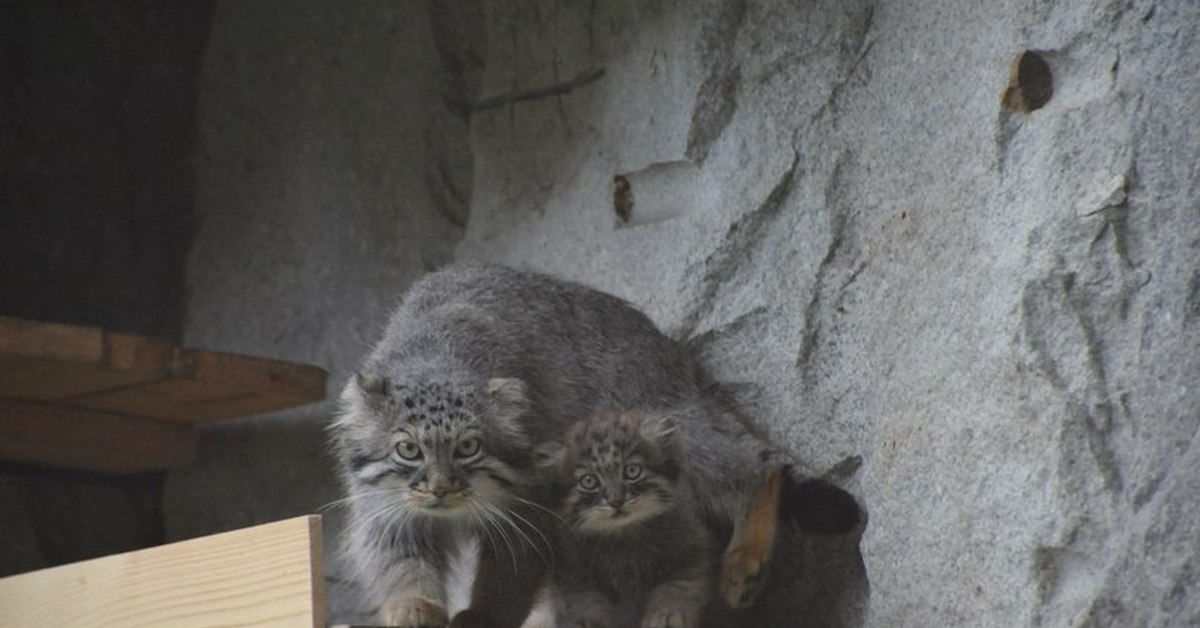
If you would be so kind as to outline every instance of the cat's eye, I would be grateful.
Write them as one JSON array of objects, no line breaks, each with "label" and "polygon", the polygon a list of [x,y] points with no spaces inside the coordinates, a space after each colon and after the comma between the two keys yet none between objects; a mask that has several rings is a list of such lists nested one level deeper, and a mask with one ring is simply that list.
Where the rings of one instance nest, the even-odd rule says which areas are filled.
[{"label": "cat's eye", "polygon": [[580,488],[586,491],[595,491],[599,486],[599,478],[594,474],[589,473],[581,476],[578,480],[578,484]]},{"label": "cat's eye", "polygon": [[461,458],[468,458],[475,455],[480,451],[481,445],[479,438],[471,437],[459,441],[456,446],[455,455]]},{"label": "cat's eye", "polygon": [[402,459],[411,461],[422,458],[422,452],[419,446],[416,442],[409,440],[400,440],[395,446],[395,451]]},{"label": "cat's eye", "polygon": [[643,467],[639,464],[629,464],[624,467],[623,472],[624,479],[628,481],[633,481],[639,479],[643,474]]}]

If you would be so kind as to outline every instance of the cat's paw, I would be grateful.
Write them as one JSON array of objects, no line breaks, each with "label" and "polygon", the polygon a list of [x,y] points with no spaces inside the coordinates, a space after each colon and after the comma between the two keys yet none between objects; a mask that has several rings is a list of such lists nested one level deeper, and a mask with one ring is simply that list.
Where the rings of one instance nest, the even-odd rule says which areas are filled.
[{"label": "cat's paw", "polygon": [[389,599],[380,610],[380,619],[385,625],[401,628],[445,628],[448,623],[448,616],[446,610],[440,605],[423,597],[409,596]]},{"label": "cat's paw", "polygon": [[467,609],[457,613],[450,624],[450,628],[490,628],[493,624],[486,615],[478,611],[471,609]]},{"label": "cat's paw", "polygon": [[698,623],[691,613],[686,613],[680,610],[672,608],[659,608],[648,611],[642,621],[641,628],[694,628]]},{"label": "cat's paw", "polygon": [[578,618],[569,622],[570,628],[613,628],[608,622],[591,618]]},{"label": "cat's paw", "polygon": [[731,608],[743,608],[750,605],[757,597],[766,582],[766,571],[767,557],[751,548],[732,548],[724,555],[719,585],[720,595]]}]

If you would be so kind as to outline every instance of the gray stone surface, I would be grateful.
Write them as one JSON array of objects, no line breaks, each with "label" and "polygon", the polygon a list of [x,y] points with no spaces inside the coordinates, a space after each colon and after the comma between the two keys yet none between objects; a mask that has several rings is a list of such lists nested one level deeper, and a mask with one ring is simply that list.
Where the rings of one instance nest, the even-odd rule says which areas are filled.
[{"label": "gray stone surface", "polygon": [[[589,68],[603,68],[603,78],[564,95],[477,113],[472,120],[476,191],[461,256],[545,268],[604,287],[643,305],[664,325],[694,338],[719,376],[758,384],[763,419],[818,471],[860,454],[864,466],[851,480],[872,514],[861,548],[871,591],[867,624],[879,626],[980,625],[1189,625],[1200,620],[1196,568],[1200,514],[1195,447],[1200,413],[1200,331],[1196,326],[1200,217],[1196,188],[1200,75],[1196,7],[1154,2],[1025,3],[728,2],[597,3],[585,20],[556,2],[491,4],[484,97],[561,80]],[[688,158],[721,189],[722,199],[666,222],[615,231],[609,188],[612,175]],[[1055,75],[1055,97],[1029,116],[1002,112],[998,105],[1012,57],[1026,48],[1042,51]]]},{"label": "gray stone surface", "polygon": [[[1200,133],[1200,8],[1190,2],[993,3],[744,0],[569,2],[542,1],[412,4],[219,4],[202,86],[198,205],[203,225],[190,263],[189,343],[316,363],[332,369],[334,389],[371,342],[395,293],[425,268],[454,258],[499,261],[579,279],[639,303],[666,329],[693,342],[717,378],[748,383],[758,416],[816,473],[832,469],[871,511],[862,539],[791,540],[766,611],[777,625],[1183,626],[1200,623],[1200,322]],[[333,494],[317,431],[327,407],[218,428],[205,438],[212,455],[167,481],[167,531],[180,536],[304,510]],[[1014,55],[1039,50],[1054,72],[1054,97],[1030,115],[1002,111],[999,102]],[[611,190],[614,175],[632,175],[634,207],[669,219],[619,227]],[[636,207],[699,185],[693,209]],[[335,615],[353,613],[352,597],[338,589]]]}]

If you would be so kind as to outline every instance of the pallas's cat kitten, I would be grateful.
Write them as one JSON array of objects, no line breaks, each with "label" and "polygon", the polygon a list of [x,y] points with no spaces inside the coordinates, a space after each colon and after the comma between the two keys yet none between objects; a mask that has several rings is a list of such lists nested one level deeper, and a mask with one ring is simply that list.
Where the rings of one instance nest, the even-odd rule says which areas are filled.
[{"label": "pallas's cat kitten", "polygon": [[539,464],[556,476],[561,484],[559,513],[568,529],[555,570],[554,586],[561,600],[558,626],[595,628],[637,626],[648,628],[688,628],[696,626],[713,587],[716,561],[711,536],[697,516],[687,483],[682,481],[683,457],[676,418],[666,413],[628,412],[621,414],[602,414],[574,427],[563,442],[539,445]]},{"label": "pallas's cat kitten", "polygon": [[588,416],[603,408],[669,406],[696,393],[692,361],[681,347],[661,334],[646,317],[618,298],[575,284],[500,267],[458,266],[427,276],[412,287],[392,317],[383,337],[341,394],[342,409],[330,429],[348,496],[349,518],[343,551],[378,610],[378,622],[406,627],[447,625],[445,582],[450,561],[465,547],[479,544],[478,565],[468,609],[455,618],[454,625],[518,626],[525,618],[553,560],[555,524],[542,504],[550,503],[531,461],[534,443],[564,437],[573,417]]}]

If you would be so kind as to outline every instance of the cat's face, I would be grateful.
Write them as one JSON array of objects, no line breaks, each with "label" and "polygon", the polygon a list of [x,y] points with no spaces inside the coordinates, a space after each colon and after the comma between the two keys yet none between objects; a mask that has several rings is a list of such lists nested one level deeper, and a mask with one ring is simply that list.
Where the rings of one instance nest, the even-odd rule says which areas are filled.
[{"label": "cat's face", "polygon": [[528,445],[518,420],[529,406],[520,380],[493,380],[484,386],[472,387],[442,383],[396,384],[374,376],[359,376],[343,393],[344,412],[333,428],[350,492],[360,512],[397,521],[418,516],[469,520],[489,520],[512,496],[512,489],[524,481],[518,470]]},{"label": "cat's face", "polygon": [[670,510],[675,505],[679,467],[675,443],[676,424],[673,418],[630,412],[620,415],[595,417],[572,430],[564,444],[550,449],[571,486],[564,500],[561,512],[565,520],[581,531],[592,533],[615,533],[649,520]]}]

